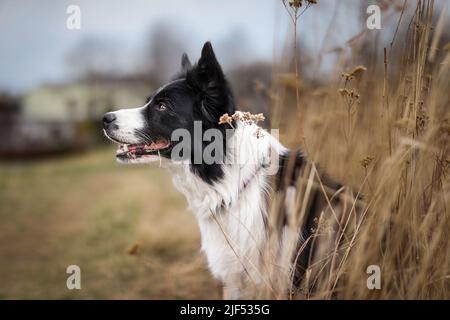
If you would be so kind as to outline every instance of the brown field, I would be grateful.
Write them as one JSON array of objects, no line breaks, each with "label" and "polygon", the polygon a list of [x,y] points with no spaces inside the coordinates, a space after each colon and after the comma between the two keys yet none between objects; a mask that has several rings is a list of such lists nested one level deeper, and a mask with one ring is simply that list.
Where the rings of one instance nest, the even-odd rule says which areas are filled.
[{"label": "brown field", "polygon": [[[73,157],[45,160],[35,163],[0,164],[0,177],[1,228],[0,237],[0,272],[1,276],[0,297],[6,299],[18,298],[31,299],[146,299],[219,298],[219,288],[209,274],[199,249],[199,234],[193,217],[186,209],[185,199],[173,189],[169,174],[158,168],[122,166],[115,163],[113,148],[105,148]],[[66,286],[66,267],[72,264],[79,265],[82,271],[82,289],[70,291]],[[136,254],[129,254],[129,248],[138,243],[139,248]]]}]

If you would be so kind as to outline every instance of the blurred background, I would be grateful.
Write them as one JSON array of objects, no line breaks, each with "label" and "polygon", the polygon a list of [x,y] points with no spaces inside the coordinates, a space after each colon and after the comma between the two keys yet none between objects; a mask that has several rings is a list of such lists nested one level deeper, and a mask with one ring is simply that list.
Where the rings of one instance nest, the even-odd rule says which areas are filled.
[{"label": "blurred background", "polygon": [[[178,71],[182,52],[187,52],[192,62],[197,60],[204,42],[210,40],[236,95],[241,110],[264,113],[267,119],[265,126],[279,127],[282,138],[286,135],[285,122],[302,120],[288,115],[297,109],[296,103],[283,103],[295,96],[296,88],[301,87],[300,105],[308,105],[308,98],[323,99],[324,93],[320,88],[339,79],[339,73],[360,63],[372,69],[372,76],[382,72],[383,56],[378,43],[389,46],[403,8],[403,1],[322,0],[301,14],[298,24],[297,44],[294,48],[292,23],[281,0],[151,0],[41,1],[1,0],[0,8],[0,298],[101,298],[105,299],[220,298],[220,285],[213,280],[199,251],[200,243],[198,229],[182,195],[174,190],[168,173],[156,167],[119,165],[115,163],[114,146],[102,136],[100,119],[104,112],[120,108],[140,106],[151,93]],[[367,5],[376,3],[383,9],[382,30],[369,31],[365,26]],[[65,269],[71,264],[80,265],[82,272],[82,290],[67,290]],[[70,30],[66,26],[68,6],[75,4],[81,9],[81,29]],[[294,74],[294,49],[298,55],[299,77]],[[402,57],[402,46],[393,49],[392,60]],[[443,43],[450,41],[450,28],[443,28]],[[404,38],[408,25],[403,24],[398,31],[397,38]],[[404,16],[413,14],[415,3],[404,9]],[[359,182],[360,175],[351,176],[352,182]],[[437,12],[446,1],[436,2]],[[276,118],[272,113],[274,104],[278,106]]]}]

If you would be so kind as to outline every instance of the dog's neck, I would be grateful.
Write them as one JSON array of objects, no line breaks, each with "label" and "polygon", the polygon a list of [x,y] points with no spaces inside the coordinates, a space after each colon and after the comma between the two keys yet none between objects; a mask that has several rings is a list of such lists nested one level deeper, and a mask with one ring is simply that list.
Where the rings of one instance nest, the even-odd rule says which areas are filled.
[{"label": "dog's neck", "polygon": [[[202,250],[206,253],[209,268],[214,276],[223,282],[228,291],[227,298],[241,298],[242,289],[239,284],[245,285],[262,283],[260,266],[261,253],[266,243],[267,237],[266,231],[267,221],[267,197],[270,185],[269,175],[277,173],[278,165],[278,155],[283,154],[287,151],[274,137],[256,125],[239,122],[234,125],[235,130],[228,142],[226,154],[227,160],[225,164],[221,164],[223,174],[221,178],[211,183],[206,182],[192,171],[189,164],[174,165],[173,181],[176,188],[185,195],[190,209],[194,214],[197,220],[201,234]],[[243,282],[237,279],[243,275],[248,275]],[[275,169],[271,165],[274,161],[277,165]]]},{"label": "dog's neck", "polygon": [[270,157],[274,154],[280,154],[285,150],[274,137],[255,124],[238,121],[234,124],[234,132],[228,142],[226,150],[226,159],[225,163],[220,165],[222,172],[222,177],[211,183],[208,182],[191,170],[190,164],[174,164],[171,167],[174,172],[174,184],[176,188],[186,196],[190,208],[197,217],[208,217],[212,214],[218,212],[223,208],[228,209],[232,207],[251,187],[256,182],[265,185],[264,181],[269,173]]}]

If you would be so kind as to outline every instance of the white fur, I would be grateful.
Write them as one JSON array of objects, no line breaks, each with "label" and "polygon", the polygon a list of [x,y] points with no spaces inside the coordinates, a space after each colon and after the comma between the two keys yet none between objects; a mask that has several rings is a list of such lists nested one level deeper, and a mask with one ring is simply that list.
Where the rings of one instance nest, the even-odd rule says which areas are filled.
[{"label": "white fur", "polygon": [[141,107],[135,108],[122,109],[111,113],[115,115],[116,119],[114,123],[118,128],[111,133],[104,133],[109,137],[115,140],[120,141],[124,143],[131,144],[139,143],[140,139],[135,134],[135,129],[143,129],[145,125],[145,120],[143,112],[147,104]]},{"label": "white fur", "polygon": [[[208,184],[191,172],[187,164],[178,164],[170,166],[174,172],[173,181],[176,188],[186,196],[190,209],[196,216],[201,234],[202,249],[206,254],[210,270],[215,277],[223,282],[228,291],[228,298],[241,298],[243,287],[250,285],[259,285],[266,281],[262,275],[261,257],[267,238],[266,229],[264,222],[267,211],[264,195],[268,188],[269,169],[261,166],[268,163],[272,153],[280,154],[287,151],[275,138],[254,124],[246,124],[239,121],[233,136],[228,146],[227,154],[228,160],[233,159],[223,166],[224,174],[222,179],[212,185]],[[277,157],[271,159],[278,164]],[[244,182],[248,183],[243,187]]]}]

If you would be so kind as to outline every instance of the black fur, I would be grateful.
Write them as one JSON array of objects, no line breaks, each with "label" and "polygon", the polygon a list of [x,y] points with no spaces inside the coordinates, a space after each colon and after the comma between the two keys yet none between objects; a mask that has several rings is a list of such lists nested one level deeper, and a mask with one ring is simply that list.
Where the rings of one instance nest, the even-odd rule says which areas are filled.
[{"label": "black fur", "polygon": [[[150,97],[151,104],[145,108],[144,112],[147,124],[145,132],[136,132],[143,137],[161,138],[170,139],[172,132],[177,129],[182,128],[187,129],[194,138],[194,121],[202,121],[202,133],[211,128],[219,129],[222,133],[224,149],[224,157],[226,153],[226,126],[218,124],[220,116],[226,113],[233,114],[235,110],[235,103],[231,89],[217,60],[210,42],[206,42],[203,47],[200,58],[197,64],[192,66],[187,55],[183,54],[181,63],[182,71],[176,75],[175,80]],[[191,170],[206,182],[211,184],[223,176],[222,164],[203,164],[191,164]],[[202,152],[209,142],[204,142],[201,138],[196,141],[192,140],[191,151],[189,156],[194,163],[194,152]],[[167,108],[163,113],[157,109],[162,102]],[[160,155],[170,157],[171,149],[167,149]]]},{"label": "black fur", "polygon": [[[294,270],[293,287],[298,289],[314,252],[310,241],[306,240],[312,237],[317,226],[317,222],[323,209],[327,207],[327,203],[323,192],[316,187],[312,189],[312,192],[309,198],[306,211],[306,215],[301,230],[301,236],[297,248],[298,256],[294,256],[295,261]],[[275,183],[275,190],[279,193],[285,194],[287,187],[295,187],[298,180],[308,160],[299,150],[291,150],[279,157],[279,169],[276,176]],[[342,184],[334,181],[318,169],[321,180],[325,187],[332,191],[330,195],[342,188]],[[279,224],[279,228],[284,227],[287,223],[287,218],[285,208],[281,207],[278,212],[282,212]],[[333,199],[333,205],[337,205],[338,199]]]}]

